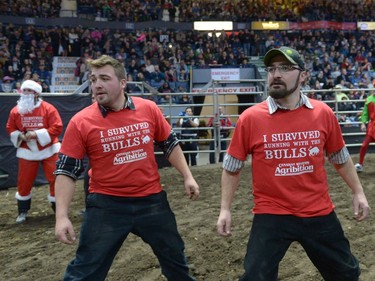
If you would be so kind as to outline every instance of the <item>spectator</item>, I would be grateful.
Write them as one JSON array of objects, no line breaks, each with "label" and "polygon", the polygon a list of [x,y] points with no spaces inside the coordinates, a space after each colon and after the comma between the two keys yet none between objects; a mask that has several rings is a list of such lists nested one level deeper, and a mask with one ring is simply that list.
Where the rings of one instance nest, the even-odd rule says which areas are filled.
[{"label": "spectator", "polygon": [[145,64],[141,64],[143,65],[140,65],[138,72],[143,74],[143,78],[144,77],[146,81],[150,81],[151,77],[151,75],[146,69],[146,68]]},{"label": "spectator", "polygon": [[188,164],[190,163],[191,166],[197,166],[196,156],[197,157],[198,146],[196,141],[193,140],[197,138],[198,134],[196,129],[199,125],[199,120],[197,117],[193,117],[193,111],[192,107],[187,107],[183,113],[181,118],[178,121],[176,125],[182,128],[181,132],[182,146],[184,153],[185,158]]},{"label": "spectator", "polygon": [[154,65],[154,71],[151,73],[150,78],[151,84],[156,86],[157,85],[161,82],[164,82],[166,79],[165,74],[160,71],[159,65]]},{"label": "spectator", "polygon": [[95,28],[94,28],[90,34],[91,39],[97,42],[100,42],[102,38],[102,33],[97,27]]},{"label": "spectator", "polygon": [[3,83],[1,85],[1,91],[5,93],[11,93],[13,92],[14,84],[14,79],[12,77],[6,76],[3,79]]},{"label": "spectator", "polygon": [[181,85],[179,85],[176,90],[175,89],[176,94],[180,94],[178,95],[176,95],[175,98],[176,103],[181,104],[192,104],[193,102],[192,97],[186,93],[186,89]]},{"label": "spectator", "polygon": [[18,80],[20,80],[21,76],[21,75],[20,71],[16,71],[13,69],[13,65],[8,65],[3,74],[5,76],[9,77],[13,79],[13,81]]},{"label": "spectator", "polygon": [[165,80],[169,82],[175,82],[177,81],[176,72],[174,68],[172,67],[168,69],[165,72]]},{"label": "spectator", "polygon": [[366,57],[365,57],[363,62],[362,65],[362,70],[366,72],[368,72],[372,70],[373,68],[372,64],[370,63],[368,58]]},{"label": "spectator", "polygon": [[193,102],[191,96],[189,95],[185,92],[185,93],[182,94],[184,95],[179,96],[179,98],[177,102],[179,104],[192,104]]},{"label": "spectator", "polygon": [[138,65],[136,60],[134,59],[133,58],[130,62],[130,63],[127,68],[127,73],[128,73],[133,76],[134,79],[137,76],[138,72],[139,65]]},{"label": "spectator", "polygon": [[47,70],[46,70],[44,62],[40,63],[38,68],[34,73],[38,75],[38,77],[39,81],[44,82],[48,85],[52,84],[51,83],[51,75],[49,71]]},{"label": "spectator", "polygon": [[46,81],[43,81],[41,82],[42,90],[44,93],[51,93],[51,91],[49,85]]},{"label": "spectator", "polygon": [[356,88],[358,88],[361,81],[361,72],[360,70],[356,70],[352,76],[350,77],[350,81],[351,85],[352,85]]},{"label": "spectator", "polygon": [[336,100],[338,101],[342,101],[344,99],[348,100],[349,99],[346,93],[342,91],[339,90],[346,89],[348,88],[345,88],[341,85],[337,85],[333,88],[339,91],[336,91]]},{"label": "spectator", "polygon": [[21,83],[22,82],[19,81],[15,82],[15,84],[13,92],[17,94],[21,94],[22,92],[21,87]]},{"label": "spectator", "polygon": [[182,70],[185,74],[189,73],[189,69],[184,60],[181,59],[180,62],[175,64],[175,68],[177,73],[177,76],[179,76]]},{"label": "spectator", "polygon": [[[7,61],[5,64],[5,68],[8,69],[8,66],[12,66],[12,72],[15,73],[15,79],[18,80],[21,74],[22,65],[18,56],[14,55],[13,56],[11,61]],[[14,75],[10,75],[6,73],[6,75],[12,76]]]},{"label": "spectator", "polygon": [[341,68],[341,74],[336,78],[336,82],[334,83],[339,84],[340,84],[346,87],[347,88],[349,88],[350,84],[350,81],[349,76],[347,72],[347,69],[345,68]]},{"label": "spectator", "polygon": [[170,86],[169,82],[165,81],[161,87],[159,87],[158,92],[163,95],[160,95],[157,103],[159,104],[174,103],[175,103],[175,99],[174,95],[173,98],[170,94],[174,92],[174,91]]},{"label": "spectator", "polygon": [[147,59],[146,62],[146,69],[152,76],[152,74],[155,70],[155,66],[151,63],[151,60]]},{"label": "spectator", "polygon": [[176,81],[179,82],[185,82],[189,81],[189,73],[187,72],[183,69],[181,69],[179,73],[177,73]]},{"label": "spectator", "polygon": [[35,71],[33,74],[32,72],[31,79],[32,80],[38,83],[39,84],[43,83],[42,82],[41,80],[40,82],[39,76]]},{"label": "spectator", "polygon": [[229,117],[224,115],[224,111],[222,106],[218,106],[218,116],[212,117],[209,120],[207,124],[208,127],[213,127],[211,135],[214,140],[210,142],[210,149],[211,151],[209,157],[210,164],[216,163],[216,145],[220,149],[219,158],[219,162],[223,162],[223,158],[227,147],[227,140],[224,140],[230,136],[230,130],[226,127],[232,127],[232,123]]},{"label": "spectator", "polygon": [[77,28],[71,28],[68,33],[68,52],[69,56],[78,57],[81,55],[81,39],[79,35],[79,29]]}]

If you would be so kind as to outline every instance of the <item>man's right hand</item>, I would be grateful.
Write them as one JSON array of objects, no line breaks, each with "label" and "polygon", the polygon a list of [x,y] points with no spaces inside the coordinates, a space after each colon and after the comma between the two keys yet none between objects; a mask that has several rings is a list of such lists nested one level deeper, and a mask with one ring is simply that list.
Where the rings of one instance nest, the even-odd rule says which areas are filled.
[{"label": "man's right hand", "polygon": [[231,212],[226,210],[221,210],[220,213],[217,223],[217,230],[218,234],[222,236],[227,237],[231,236]]},{"label": "man's right hand", "polygon": [[72,224],[68,217],[64,218],[56,218],[55,233],[56,238],[61,242],[65,244],[69,244],[70,245],[74,243],[76,239],[76,235]]}]

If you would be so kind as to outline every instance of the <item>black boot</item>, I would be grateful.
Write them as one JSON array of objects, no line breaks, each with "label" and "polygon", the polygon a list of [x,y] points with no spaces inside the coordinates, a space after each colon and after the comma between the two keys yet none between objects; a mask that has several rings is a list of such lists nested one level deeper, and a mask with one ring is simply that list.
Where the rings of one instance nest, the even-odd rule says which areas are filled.
[{"label": "black boot", "polygon": [[55,202],[51,202],[51,207],[54,212],[55,214],[56,212],[56,203]]},{"label": "black boot", "polygon": [[18,206],[18,216],[16,220],[16,223],[22,223],[26,221],[27,215],[28,210],[30,210],[31,204],[31,199],[27,199],[29,200],[17,200]]}]

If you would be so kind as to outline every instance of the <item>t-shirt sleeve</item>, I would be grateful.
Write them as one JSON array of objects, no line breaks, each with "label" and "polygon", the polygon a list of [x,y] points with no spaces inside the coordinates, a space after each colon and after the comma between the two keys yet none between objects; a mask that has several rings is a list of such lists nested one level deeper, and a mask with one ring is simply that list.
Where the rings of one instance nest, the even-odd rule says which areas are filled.
[{"label": "t-shirt sleeve", "polygon": [[155,105],[156,106],[152,106],[152,110],[155,120],[155,135],[154,137],[155,141],[159,142],[164,141],[168,138],[171,132],[171,127],[164,116],[163,115],[159,108]]},{"label": "t-shirt sleeve", "polygon": [[345,146],[345,142],[342,136],[342,132],[340,126],[336,117],[331,109],[330,109],[326,111],[327,113],[327,122],[329,126],[328,126],[326,146],[325,149],[326,149],[326,153],[329,154],[335,153],[339,151]]},{"label": "t-shirt sleeve", "polygon": [[250,152],[250,150],[248,146],[251,133],[250,130],[251,126],[248,123],[245,116],[240,116],[237,123],[236,127],[234,130],[233,134],[227,153],[233,157],[239,160],[244,161],[246,160],[247,156]]},{"label": "t-shirt sleeve", "polygon": [[79,125],[80,124],[74,117],[69,123],[66,130],[63,138],[61,147],[60,152],[72,158],[79,159],[83,159],[86,151],[85,150],[84,141],[82,136],[82,132],[86,129]]}]

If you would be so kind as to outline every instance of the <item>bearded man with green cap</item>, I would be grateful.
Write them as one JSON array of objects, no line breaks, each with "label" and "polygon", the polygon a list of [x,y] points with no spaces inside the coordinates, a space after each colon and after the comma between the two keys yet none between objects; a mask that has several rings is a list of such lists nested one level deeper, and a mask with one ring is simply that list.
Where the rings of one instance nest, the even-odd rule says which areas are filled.
[{"label": "bearded man with green cap", "polygon": [[245,271],[239,281],[278,281],[278,266],[292,242],[300,243],[315,266],[326,281],[357,281],[360,274],[359,262],[351,252],[349,244],[334,210],[334,205],[330,197],[326,171],[324,165],[325,159],[332,163],[338,173],[351,189],[353,194],[353,213],[357,221],[363,221],[369,214],[369,205],[349,154],[344,142],[338,121],[330,107],[320,101],[307,98],[301,91],[301,85],[307,78],[303,59],[297,50],[289,47],[282,47],[277,49],[271,49],[264,57],[265,68],[268,73],[267,82],[269,97],[264,101],[247,109],[240,115],[224,160],[221,184],[221,207],[217,225],[217,232],[223,236],[230,236],[232,223],[231,206],[239,181],[241,171],[248,156],[251,155],[252,188],[254,203],[253,211],[254,215],[244,263]]}]

